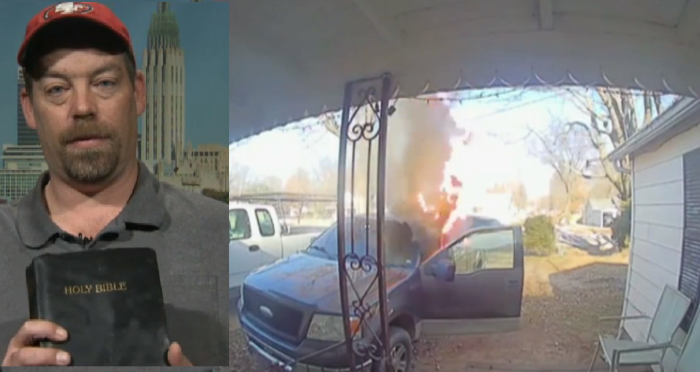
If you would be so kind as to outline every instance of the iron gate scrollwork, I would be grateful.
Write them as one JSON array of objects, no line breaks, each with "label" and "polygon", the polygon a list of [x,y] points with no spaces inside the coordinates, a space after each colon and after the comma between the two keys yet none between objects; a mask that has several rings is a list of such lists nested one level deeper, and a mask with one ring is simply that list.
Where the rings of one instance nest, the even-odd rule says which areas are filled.
[{"label": "iron gate scrollwork", "polygon": [[[387,73],[377,78],[365,79],[346,83],[340,129],[337,218],[339,287],[346,346],[350,359],[351,370],[356,371],[359,364],[370,360],[383,366],[385,370],[392,370],[389,361],[390,351],[388,317],[387,286],[385,276],[383,235],[385,208],[387,127],[388,121],[393,84],[391,75]],[[356,182],[358,178],[365,180],[364,191],[364,219],[356,219]],[[362,148],[366,147],[366,176],[357,178],[356,160]],[[370,283],[366,288],[358,288],[354,280],[358,276],[365,284],[369,279]],[[371,319],[379,315],[379,328],[368,325]],[[372,175],[373,151],[376,151],[376,177]],[[370,113],[364,121],[357,115],[362,109]],[[364,249],[358,249],[357,238],[365,240]],[[364,330],[372,335],[356,336]],[[364,221],[365,225],[358,228],[355,224]],[[365,236],[357,236],[357,229]],[[376,245],[375,253],[369,248]],[[370,229],[373,221],[376,228]]]},{"label": "iron gate scrollwork", "polygon": [[[383,236],[384,231],[387,135],[388,116],[395,110],[390,104],[393,86],[392,76],[388,73],[378,77],[346,83],[341,119],[338,169],[337,212],[338,279],[345,340],[297,359],[273,366],[274,370],[289,372],[295,370],[295,365],[325,352],[341,347],[345,344],[349,360],[350,371],[356,372],[373,365],[382,367],[374,370],[391,372],[387,292],[385,276]],[[355,167],[360,144],[366,146],[366,165],[363,227],[356,229],[356,181],[358,177]],[[364,110],[368,114],[366,120],[360,120],[357,114]],[[358,238],[364,238],[364,249],[357,249]],[[374,252],[369,251],[373,234]],[[360,229],[364,236],[357,236],[356,231]],[[362,285],[357,285],[356,281],[362,281]]]}]

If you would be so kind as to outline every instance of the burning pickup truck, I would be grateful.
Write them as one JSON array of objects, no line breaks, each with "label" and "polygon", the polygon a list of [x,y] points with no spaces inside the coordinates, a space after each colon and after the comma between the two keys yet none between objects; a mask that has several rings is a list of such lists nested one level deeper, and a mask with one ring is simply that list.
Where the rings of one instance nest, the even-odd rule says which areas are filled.
[{"label": "burning pickup truck", "polygon": [[[492,219],[476,216],[470,216],[454,225],[463,232],[449,244],[440,245],[440,238],[422,227],[390,218],[384,224],[384,249],[392,362],[395,371],[412,371],[413,353],[412,343],[423,334],[458,334],[508,331],[517,328],[520,319],[523,283],[523,255],[521,227],[504,226]],[[334,225],[321,234],[306,250],[258,270],[247,277],[241,287],[241,296],[238,303],[240,323],[248,339],[250,350],[265,364],[285,367],[286,371],[349,371],[351,359],[346,349],[338,277],[338,228]],[[376,257],[376,225],[372,219],[356,218],[346,222],[346,251]],[[365,270],[348,270],[350,297],[370,291],[364,302],[377,302],[376,267]],[[371,344],[381,332],[378,313],[367,319],[351,318],[351,327],[357,344]],[[358,370],[379,370],[369,355],[354,357]]]}]

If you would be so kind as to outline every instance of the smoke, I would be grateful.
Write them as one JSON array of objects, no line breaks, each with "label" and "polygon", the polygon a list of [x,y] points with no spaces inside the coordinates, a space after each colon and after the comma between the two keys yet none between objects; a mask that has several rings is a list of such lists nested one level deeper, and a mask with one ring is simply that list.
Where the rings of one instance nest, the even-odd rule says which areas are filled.
[{"label": "smoke", "polygon": [[422,192],[428,204],[434,204],[439,195],[440,187],[443,181],[445,164],[450,158],[451,154],[450,138],[463,134],[451,116],[449,107],[441,102],[427,103],[415,100],[404,100],[397,103],[396,112],[390,119],[389,123],[387,165],[387,206],[390,213],[402,219],[411,220],[424,215],[416,197]]},{"label": "smoke", "polygon": [[[444,178],[445,163],[450,159],[451,153],[450,139],[464,134],[463,130],[457,127],[455,122],[451,116],[449,106],[439,102],[426,102],[415,100],[399,100],[396,105],[396,111],[389,119],[387,142],[386,175],[386,204],[389,214],[401,220],[410,222],[431,221],[421,208],[417,196],[422,193],[428,204],[435,204],[439,196],[440,188]],[[368,153],[366,142],[357,146],[355,167],[356,173],[356,195],[365,195],[367,177],[369,173],[371,191],[376,183],[376,145],[372,145],[371,170],[367,172]]]}]

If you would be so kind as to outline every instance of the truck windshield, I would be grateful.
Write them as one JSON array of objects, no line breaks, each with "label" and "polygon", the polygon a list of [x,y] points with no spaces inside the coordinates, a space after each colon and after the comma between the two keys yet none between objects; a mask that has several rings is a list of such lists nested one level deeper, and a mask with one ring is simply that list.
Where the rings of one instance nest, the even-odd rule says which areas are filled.
[{"label": "truck windshield", "polygon": [[[385,266],[413,266],[418,259],[418,243],[413,240],[411,228],[406,224],[388,220],[385,224]],[[354,237],[350,233],[350,224],[347,222],[345,245],[346,254],[354,251],[359,257],[370,255],[376,259],[377,248],[376,239],[376,230],[374,224],[368,225],[362,221],[356,221],[353,227]],[[322,233],[310,246],[306,253],[334,260],[338,260],[338,234],[337,225],[333,225]]]}]

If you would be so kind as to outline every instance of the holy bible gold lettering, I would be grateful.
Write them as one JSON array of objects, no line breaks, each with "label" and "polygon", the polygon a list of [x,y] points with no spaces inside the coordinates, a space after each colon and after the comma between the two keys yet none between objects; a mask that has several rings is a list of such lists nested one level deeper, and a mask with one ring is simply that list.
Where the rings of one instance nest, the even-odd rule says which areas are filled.
[{"label": "holy bible gold lettering", "polygon": [[127,291],[127,282],[106,282],[108,283],[94,284],[74,285],[64,286],[64,294],[69,295],[77,295],[120,291]]},{"label": "holy bible gold lettering", "polygon": [[169,345],[166,316],[156,252],[148,248],[125,248],[121,249],[91,250],[58,254],[47,254],[34,258],[26,271],[30,318],[51,321],[66,329],[70,337],[66,342],[55,343],[48,340],[40,340],[40,346],[62,349],[70,353],[73,366],[133,366],[138,367],[167,365],[164,357]]}]

